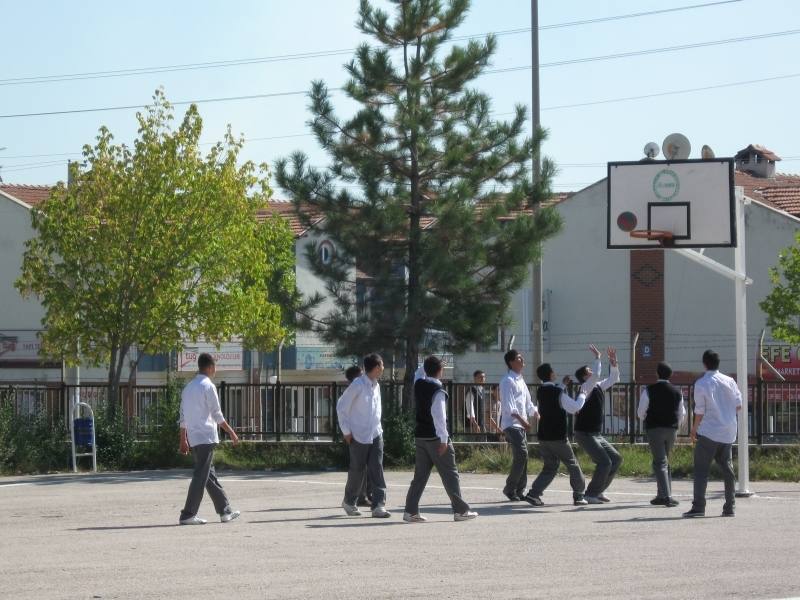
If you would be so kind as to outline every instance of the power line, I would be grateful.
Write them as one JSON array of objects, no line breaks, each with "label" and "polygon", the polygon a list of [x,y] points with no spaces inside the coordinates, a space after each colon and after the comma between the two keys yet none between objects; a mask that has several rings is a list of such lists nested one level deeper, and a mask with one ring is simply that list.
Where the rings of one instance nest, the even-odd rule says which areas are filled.
[{"label": "power line", "polygon": [[[254,57],[193,63],[86,72],[0,79],[0,86],[6,86],[121,77],[158,73],[164,73],[229,67],[300,60],[353,54],[355,48],[348,48],[259,57]],[[554,29],[662,14],[739,2],[743,0],[723,0],[720,1],[663,9],[546,25],[538,29],[542,30]],[[497,36],[513,35],[530,32],[531,27],[452,37],[452,41],[459,41],[480,38],[490,34]]]}]

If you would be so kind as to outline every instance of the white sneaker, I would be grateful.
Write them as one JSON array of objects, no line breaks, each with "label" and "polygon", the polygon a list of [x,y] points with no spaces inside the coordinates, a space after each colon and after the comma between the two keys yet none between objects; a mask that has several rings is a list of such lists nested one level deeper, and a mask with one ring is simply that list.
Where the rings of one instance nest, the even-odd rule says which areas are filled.
[{"label": "white sneaker", "polygon": [[584,498],[588,504],[603,504],[604,502],[599,497],[586,495]]},{"label": "white sneaker", "polygon": [[229,522],[236,519],[241,515],[240,511],[234,511],[220,515],[220,521],[224,523]]},{"label": "white sneaker", "polygon": [[427,522],[427,518],[418,513],[412,514],[405,512],[403,516],[403,520],[408,523],[422,523]]},{"label": "white sneaker", "polygon": [[383,505],[377,505],[372,511],[372,517],[379,518],[387,518],[391,516],[391,513],[387,511]]},{"label": "white sneaker", "polygon": [[200,518],[196,516],[192,516],[194,517],[179,520],[179,525],[202,525],[208,522],[204,519]]},{"label": "white sneaker", "polygon": [[361,513],[356,506],[350,505],[343,501],[341,506],[344,510],[348,516],[361,516]]},{"label": "white sneaker", "polygon": [[465,521],[475,519],[478,515],[478,513],[474,511],[469,510],[463,513],[454,513],[454,521],[458,522],[461,521]]}]

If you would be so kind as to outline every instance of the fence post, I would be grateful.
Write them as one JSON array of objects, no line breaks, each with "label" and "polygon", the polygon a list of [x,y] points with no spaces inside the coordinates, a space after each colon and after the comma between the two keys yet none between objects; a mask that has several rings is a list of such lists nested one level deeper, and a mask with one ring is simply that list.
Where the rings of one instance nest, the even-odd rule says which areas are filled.
[{"label": "fence post", "polygon": [[337,420],[335,417],[335,405],[337,400],[336,395],[337,386],[335,381],[330,384],[330,399],[328,411],[328,419],[331,430],[332,439],[333,443],[338,441],[338,425]]},{"label": "fence post", "polygon": [[629,442],[632,446],[635,442],[636,432],[636,394],[635,381],[626,386],[628,398],[628,412]]},{"label": "fence post", "polygon": [[280,379],[278,378],[274,387],[273,397],[275,405],[275,409],[276,425],[275,429],[276,437],[276,441],[281,441],[281,434],[283,427],[282,393],[281,395],[282,385]]},{"label": "fence post", "polygon": [[450,433],[454,432],[453,423],[453,417],[455,406],[455,401],[453,393],[454,391],[454,385],[452,381],[447,381],[445,385],[446,385],[447,400],[448,401],[447,412],[447,428]]},{"label": "fence post", "polygon": [[754,407],[755,425],[756,429],[757,443],[759,446],[763,445],[764,421],[763,398],[763,381],[759,378],[756,383],[754,398],[755,405]]}]

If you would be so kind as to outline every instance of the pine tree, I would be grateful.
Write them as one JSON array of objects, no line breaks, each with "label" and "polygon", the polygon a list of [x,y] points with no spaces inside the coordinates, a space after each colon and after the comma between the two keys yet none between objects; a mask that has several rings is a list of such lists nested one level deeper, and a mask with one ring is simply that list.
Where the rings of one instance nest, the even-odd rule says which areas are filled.
[{"label": "pine tree", "polygon": [[313,169],[300,151],[276,163],[276,180],[296,205],[299,215],[310,223],[309,213],[324,217],[315,228],[335,244],[335,254],[323,261],[315,244],[310,244],[307,257],[315,274],[325,280],[330,302],[304,323],[345,356],[379,350],[388,358],[404,357],[406,401],[421,352],[464,351],[469,345],[494,338],[498,325],[505,323],[512,294],[523,284],[529,264],[538,259],[540,243],[560,230],[560,220],[554,209],[541,206],[549,197],[554,164],[544,158],[539,178],[532,182],[529,166],[533,157],[538,159],[545,132],[539,129],[531,139],[523,135],[527,109],[519,104],[511,121],[493,120],[489,96],[468,86],[486,69],[497,45],[493,36],[461,46],[452,43],[452,35],[468,13],[469,0],[452,0],[445,6],[437,0],[392,0],[393,16],[361,0],[356,27],[376,41],[376,45],[362,44],[346,68],[349,78],[342,91],[361,106],[349,120],[337,118],[325,83],[314,81],[310,92],[311,128],[330,158],[328,169]]}]

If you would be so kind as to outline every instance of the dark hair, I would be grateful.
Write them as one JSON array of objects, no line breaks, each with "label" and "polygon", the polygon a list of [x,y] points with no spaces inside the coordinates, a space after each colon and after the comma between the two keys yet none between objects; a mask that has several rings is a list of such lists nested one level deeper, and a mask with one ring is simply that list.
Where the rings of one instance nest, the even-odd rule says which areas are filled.
[{"label": "dark hair", "polygon": [[588,366],[584,365],[575,371],[575,377],[581,385],[585,381],[588,376]]},{"label": "dark hair", "polygon": [[351,382],[362,374],[362,369],[357,365],[352,365],[345,370],[345,376],[349,383]]},{"label": "dark hair", "polygon": [[659,362],[656,369],[657,374],[659,379],[667,380],[672,376],[673,371],[669,364],[665,362]]},{"label": "dark hair", "polygon": [[431,355],[424,359],[423,366],[425,373],[428,377],[435,377],[442,369],[442,362],[437,356]]},{"label": "dark hair", "polygon": [[215,361],[212,355],[208,353],[201,353],[198,357],[198,369],[202,372],[206,370],[210,367],[215,365]]},{"label": "dark hair", "polygon": [[369,373],[379,366],[383,361],[380,355],[376,353],[371,354],[367,355],[363,358],[364,370],[367,373]]},{"label": "dark hair", "polygon": [[718,353],[708,348],[703,354],[702,359],[704,365],[707,370],[716,370],[719,368],[720,358]]},{"label": "dark hair", "polygon": [[506,352],[504,356],[504,360],[506,364],[509,369],[511,368],[511,362],[517,358],[520,354],[518,350],[512,349]]},{"label": "dark hair", "polygon": [[544,382],[550,380],[553,370],[552,366],[548,363],[543,363],[538,367],[536,372],[539,379]]},{"label": "dark hair", "polygon": [[473,372],[473,378],[477,377],[480,375],[485,375],[485,372],[481,370],[477,370]]}]

